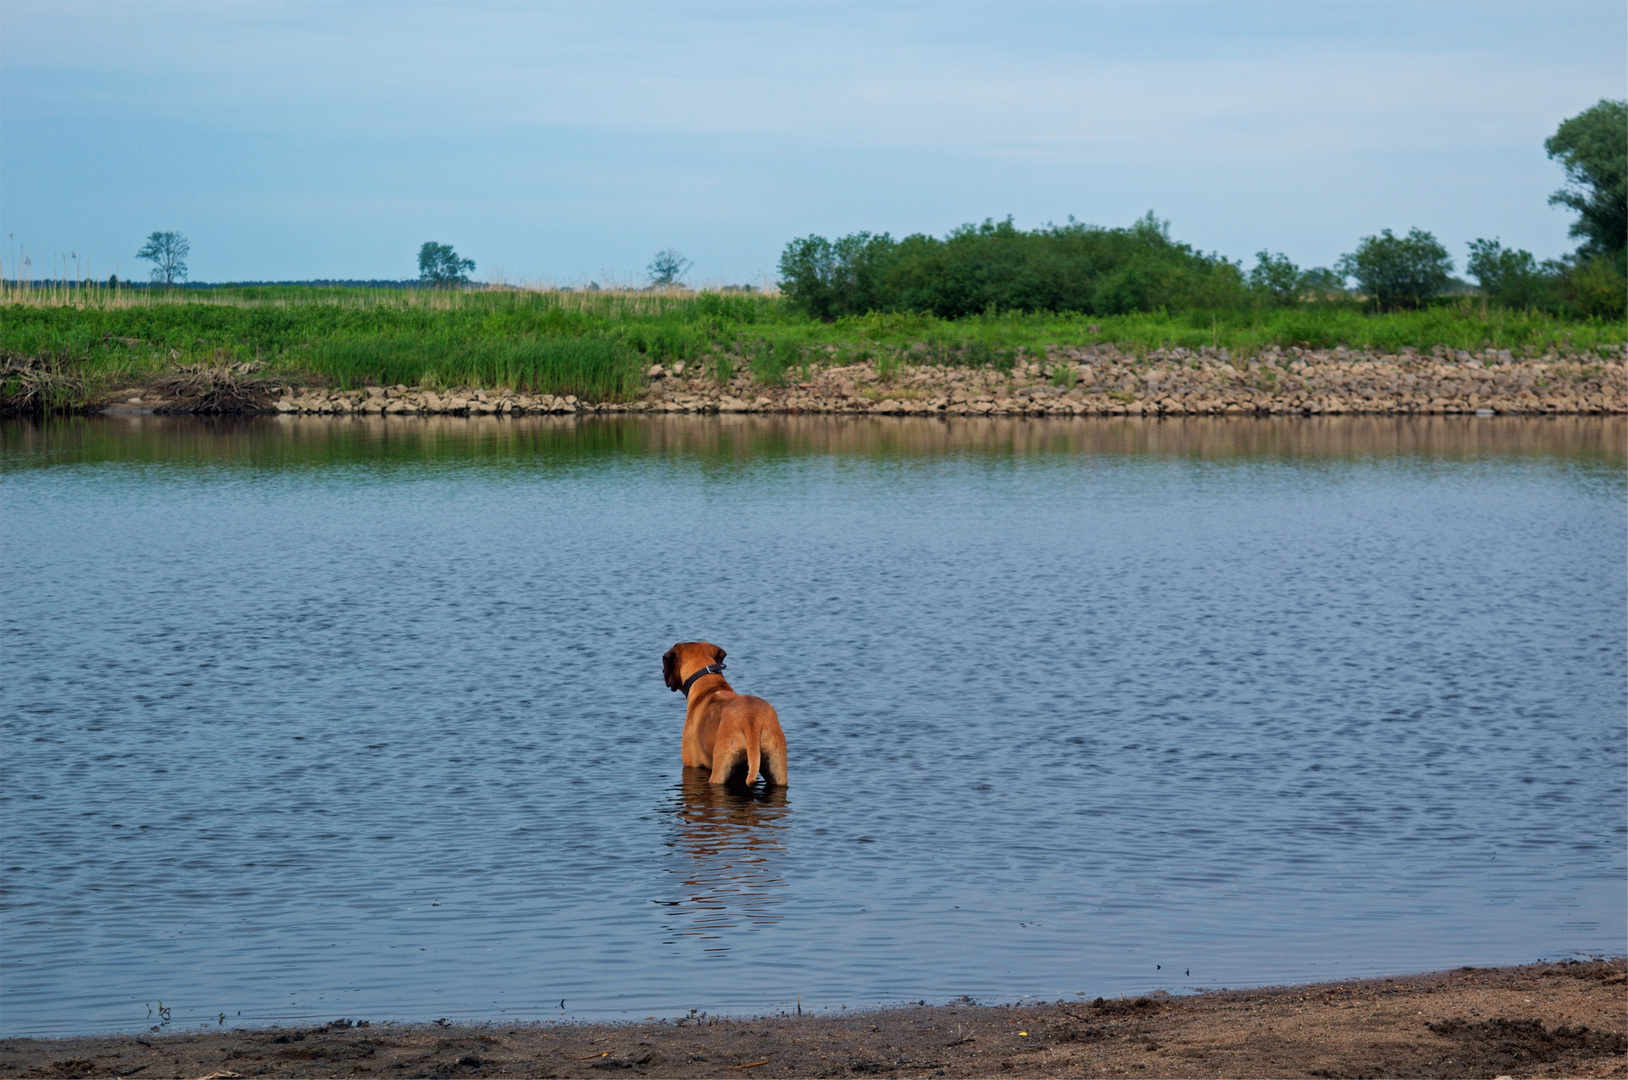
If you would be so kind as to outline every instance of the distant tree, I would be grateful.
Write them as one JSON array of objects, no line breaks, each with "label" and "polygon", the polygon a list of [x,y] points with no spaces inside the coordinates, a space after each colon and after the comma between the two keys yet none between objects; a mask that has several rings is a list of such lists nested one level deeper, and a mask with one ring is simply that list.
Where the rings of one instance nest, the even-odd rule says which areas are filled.
[{"label": "distant tree", "polygon": [[420,281],[438,287],[444,287],[468,282],[468,273],[475,271],[476,265],[473,260],[460,258],[451,246],[431,241],[422,244],[418,257]]},{"label": "distant tree", "polygon": [[1299,268],[1281,253],[1274,255],[1264,250],[1257,253],[1257,266],[1249,273],[1249,286],[1279,304],[1292,304],[1298,300],[1304,287],[1303,276]]},{"label": "distant tree", "polygon": [[1595,256],[1617,256],[1619,260],[1628,243],[1628,100],[1601,100],[1593,107],[1561,123],[1555,134],[1544,142],[1549,156],[1563,164],[1570,185],[1550,196],[1550,205],[1564,205],[1580,213],[1569,234],[1584,241],[1577,252],[1582,261]]},{"label": "distant tree", "polygon": [[1334,268],[1341,274],[1355,280],[1380,310],[1392,310],[1403,306],[1418,307],[1427,299],[1440,293],[1448,284],[1453,264],[1445,248],[1428,232],[1413,227],[1405,237],[1397,237],[1388,229],[1361,241],[1356,252],[1343,255]]},{"label": "distant tree", "polygon": [[677,284],[694,264],[675,249],[665,249],[657,253],[647,268],[652,285],[667,287]]},{"label": "distant tree", "polygon": [[149,260],[155,264],[150,276],[153,282],[173,286],[177,280],[186,280],[188,272],[185,260],[190,252],[190,242],[178,231],[156,231],[150,234],[146,243],[136,255],[138,259]]},{"label": "distant tree", "polygon": [[1552,275],[1544,272],[1529,251],[1503,248],[1499,240],[1478,239],[1469,243],[1470,255],[1466,268],[1469,274],[1476,278],[1485,297],[1490,301],[1504,307],[1521,308],[1541,305],[1548,299]]}]

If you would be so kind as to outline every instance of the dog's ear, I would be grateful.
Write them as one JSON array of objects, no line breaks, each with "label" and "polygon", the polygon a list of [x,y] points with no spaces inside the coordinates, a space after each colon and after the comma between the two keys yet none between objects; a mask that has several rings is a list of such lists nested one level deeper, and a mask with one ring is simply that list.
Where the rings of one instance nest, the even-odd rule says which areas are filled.
[{"label": "dog's ear", "polygon": [[662,657],[663,675],[664,682],[670,690],[677,691],[682,684],[677,671],[677,646],[667,651]]},{"label": "dog's ear", "polygon": [[725,658],[726,652],[723,648],[714,646],[714,650],[715,654],[714,663],[721,663]]}]

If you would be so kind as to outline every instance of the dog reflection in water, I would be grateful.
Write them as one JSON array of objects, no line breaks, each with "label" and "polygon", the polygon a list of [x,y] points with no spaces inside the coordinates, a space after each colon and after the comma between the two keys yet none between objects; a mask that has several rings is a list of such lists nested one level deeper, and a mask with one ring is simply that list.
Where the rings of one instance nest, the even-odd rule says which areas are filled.
[{"label": "dog reflection in water", "polygon": [[671,921],[666,926],[677,937],[699,937],[706,952],[728,952],[725,932],[743,927],[748,929],[778,922],[787,884],[778,865],[785,854],[781,839],[788,812],[786,788],[774,786],[754,790],[711,783],[706,772],[686,768],[676,797],[677,851],[682,853],[682,864],[670,868],[681,879],[680,899],[666,901]]}]

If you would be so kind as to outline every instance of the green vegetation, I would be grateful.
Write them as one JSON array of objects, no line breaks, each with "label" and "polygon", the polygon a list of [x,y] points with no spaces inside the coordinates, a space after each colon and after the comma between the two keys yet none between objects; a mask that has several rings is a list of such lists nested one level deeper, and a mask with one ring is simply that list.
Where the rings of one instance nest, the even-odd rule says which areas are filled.
[{"label": "green vegetation", "polygon": [[748,293],[355,289],[288,286],[136,291],[91,285],[40,293],[10,291],[0,299],[0,356],[45,358],[92,395],[183,368],[251,365],[263,376],[353,388],[366,385],[497,386],[600,400],[628,400],[641,392],[651,363],[699,365],[725,380],[743,371],[770,386],[806,378],[815,365],[869,361],[886,373],[905,363],[1008,367],[1049,347],[1109,344],[1140,353],[1167,346],[1224,348],[1247,355],[1271,345],[1392,351],[1445,345],[1455,349],[1587,350],[1628,341],[1622,322],[1489,307],[1470,297],[1405,311],[1371,314],[1353,299],[1291,305],[1106,315],[1009,311],[946,319],[927,313],[871,312],[826,321],[810,317],[782,298]]}]

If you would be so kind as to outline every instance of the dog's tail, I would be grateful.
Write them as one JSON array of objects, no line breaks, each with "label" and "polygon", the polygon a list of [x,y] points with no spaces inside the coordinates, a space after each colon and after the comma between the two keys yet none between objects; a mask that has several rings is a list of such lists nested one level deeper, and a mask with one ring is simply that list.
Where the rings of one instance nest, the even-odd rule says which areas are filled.
[{"label": "dog's tail", "polygon": [[761,748],[757,742],[749,742],[746,748],[747,772],[745,784],[749,787],[755,784],[758,778],[761,759]]}]

